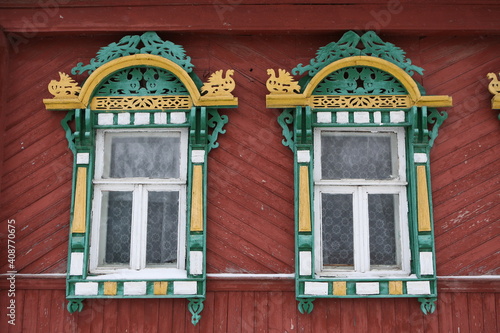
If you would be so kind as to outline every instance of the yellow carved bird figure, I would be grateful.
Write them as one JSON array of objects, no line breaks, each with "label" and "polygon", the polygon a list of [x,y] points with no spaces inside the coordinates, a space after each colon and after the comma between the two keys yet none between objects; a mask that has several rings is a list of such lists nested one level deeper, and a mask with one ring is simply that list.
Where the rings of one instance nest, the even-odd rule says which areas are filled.
[{"label": "yellow carved bird figure", "polygon": [[48,86],[48,89],[51,94],[54,95],[54,98],[65,98],[76,97],[82,88],[78,86],[78,83],[73,80],[69,75],[61,72],[59,72],[60,77],[60,81],[51,80]]},{"label": "yellow carved bird figure", "polygon": [[499,82],[495,73],[488,73],[487,77],[492,81],[489,84],[488,88],[491,94],[496,95],[500,94],[500,82]]},{"label": "yellow carved bird figure", "polygon": [[283,69],[278,70],[279,75],[277,78],[274,69],[268,69],[266,73],[270,76],[266,83],[267,90],[272,93],[282,94],[289,93],[299,93],[301,89],[297,82],[293,79],[292,75]]},{"label": "yellow carved bird figure", "polygon": [[215,72],[209,77],[208,82],[203,85],[201,91],[203,95],[216,96],[232,96],[231,92],[235,89],[235,82],[231,76],[234,74],[234,70],[231,69],[226,71],[225,77],[223,77],[223,70],[219,70]]}]

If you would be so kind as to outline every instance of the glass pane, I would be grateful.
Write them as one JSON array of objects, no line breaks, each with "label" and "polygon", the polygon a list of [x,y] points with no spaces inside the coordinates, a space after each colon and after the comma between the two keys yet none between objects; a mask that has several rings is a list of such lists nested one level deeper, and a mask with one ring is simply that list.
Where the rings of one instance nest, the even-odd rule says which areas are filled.
[{"label": "glass pane", "polygon": [[399,264],[397,258],[396,229],[397,215],[399,200],[397,194],[368,194],[369,223],[370,265],[395,265]]},{"label": "glass pane", "polygon": [[353,200],[351,194],[322,194],[322,238],[323,266],[352,266],[354,263],[353,240]]},{"label": "glass pane", "polygon": [[322,179],[390,179],[396,176],[397,168],[396,133],[340,133],[322,132],[321,143]]},{"label": "glass pane", "polygon": [[[104,264],[128,264],[130,260],[131,227],[132,211],[132,192],[123,192],[113,191],[111,192],[103,192],[102,201],[101,233],[101,239],[105,242],[104,253]],[[103,232],[106,237],[102,237]]]},{"label": "glass pane", "polygon": [[177,264],[178,217],[179,203],[179,192],[148,192],[148,211],[147,234],[147,239],[146,260],[147,264]]},{"label": "glass pane", "polygon": [[107,149],[111,149],[109,165],[109,169],[105,168],[104,178],[120,178],[135,177],[158,178],[180,178],[180,133],[175,133],[161,134],[123,133],[109,134],[106,135],[106,141],[105,145]]}]

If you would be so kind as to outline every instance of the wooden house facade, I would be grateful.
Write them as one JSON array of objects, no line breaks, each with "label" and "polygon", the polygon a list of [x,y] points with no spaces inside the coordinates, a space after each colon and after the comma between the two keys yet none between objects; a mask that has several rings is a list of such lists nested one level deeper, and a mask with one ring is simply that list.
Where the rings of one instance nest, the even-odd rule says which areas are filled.
[{"label": "wooden house facade", "polygon": [[[161,1],[0,1],[0,263],[0,332],[500,332],[499,222],[500,218],[500,104],[494,93],[500,93],[500,6],[495,0],[478,1],[345,1],[339,4],[319,0],[303,1],[179,1],[165,4]],[[363,39],[367,30],[403,52],[403,60],[396,65],[379,55],[367,63],[414,84],[414,111],[429,107],[429,120],[421,131],[432,138],[429,150],[406,143],[417,170],[428,170],[429,204],[429,227],[407,237],[416,241],[407,260],[413,275],[424,275],[422,252],[430,254],[429,292],[424,293],[434,306],[425,307],[410,290],[407,278],[377,282],[377,294],[356,292],[365,283],[348,277],[342,281],[327,280],[327,293],[308,304],[306,286],[318,286],[313,273],[299,264],[307,259],[307,246],[316,247],[301,228],[301,168],[314,162],[300,153],[306,146],[290,149],[287,127],[282,110],[311,110],[297,101],[315,75],[302,80],[304,72],[291,72],[299,64],[313,64],[319,48],[341,42],[348,32]],[[172,184],[132,183],[133,190],[174,188],[189,189],[181,210],[187,217],[181,260],[188,275],[176,288],[174,278],[132,285],[145,291],[127,298],[127,281],[88,282],[86,273],[100,271],[100,253],[92,254],[90,224],[74,229],[78,207],[78,187],[93,189],[83,212],[92,212],[91,202],[101,186],[104,192],[115,185],[96,177],[78,186],[79,168],[91,169],[97,145],[74,135],[86,126],[101,134],[123,124],[122,132],[133,131],[132,125],[141,124],[139,114],[86,122],[85,114],[98,108],[82,97],[88,89],[100,89],[110,74],[135,66],[157,67],[176,76],[185,88],[180,94],[190,99],[187,108],[162,106],[169,116],[149,114],[145,118],[154,130],[189,138],[184,161],[185,179]],[[285,83],[300,85],[286,102],[276,102],[268,81],[282,69],[294,77]],[[137,36],[137,41],[179,46],[174,56],[145,51],[146,44],[122,46],[125,36]],[[69,86],[82,88],[65,95],[73,102],[60,102],[55,93],[59,72],[70,75]],[[394,118],[377,109],[366,121],[374,123],[379,111],[384,132]],[[118,46],[120,55],[99,63],[102,48]],[[416,182],[413,200],[415,220],[422,209]],[[423,69],[422,73],[403,74],[402,63]],[[220,94],[211,88],[230,83],[235,85]],[[318,195],[313,185],[307,185],[311,199]],[[413,126],[407,113],[400,126]],[[97,64],[87,72],[72,69]],[[316,133],[320,131],[319,118],[313,118]],[[81,268],[71,264],[83,257]],[[364,52],[354,64],[363,64]],[[335,291],[344,285],[344,295]],[[437,110],[432,121],[430,108]],[[359,124],[352,115],[345,118]],[[114,114],[108,109],[98,114]]]}]

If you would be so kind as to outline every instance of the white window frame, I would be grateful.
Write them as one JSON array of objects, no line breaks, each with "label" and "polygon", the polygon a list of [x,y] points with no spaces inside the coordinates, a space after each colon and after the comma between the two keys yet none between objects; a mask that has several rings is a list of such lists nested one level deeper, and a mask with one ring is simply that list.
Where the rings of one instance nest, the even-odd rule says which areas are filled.
[{"label": "white window frame", "polygon": [[[174,129],[150,129],[146,130],[130,129],[102,129],[96,131],[96,146],[94,186],[94,195],[92,205],[92,220],[90,240],[89,268],[90,274],[113,274],[118,270],[126,275],[126,271],[151,270],[160,269],[164,271],[185,271],[186,245],[186,201],[188,150],[188,130],[184,128],[176,128]],[[180,173],[179,178],[165,179],[135,178],[102,179],[106,158],[105,153],[105,134],[110,133],[129,133],[134,134],[175,133],[180,133]],[[179,193],[178,235],[177,260],[176,266],[156,264],[149,264],[146,268],[147,222],[148,191],[174,191]],[[129,265],[100,265],[104,252],[99,250],[102,246],[101,231],[102,197],[104,191],[127,191],[132,192],[133,199],[132,208],[130,259]]]},{"label": "white window frame", "polygon": [[[411,272],[411,257],[409,236],[406,168],[406,154],[405,129],[401,127],[391,127],[367,128],[357,127],[345,128],[321,127],[315,129],[314,138],[314,192],[315,226],[314,230],[315,236],[315,274],[321,277],[368,277],[409,276]],[[344,179],[328,180],[322,179],[321,158],[321,135],[325,132],[380,133],[395,133],[397,140],[397,177],[387,180]],[[322,232],[322,193],[337,194],[353,194],[353,221],[354,267],[323,267]],[[369,239],[368,194],[397,194],[399,199],[398,220],[396,231],[398,238],[396,254],[401,263],[401,269],[379,266],[371,269],[369,257],[370,251]]]}]

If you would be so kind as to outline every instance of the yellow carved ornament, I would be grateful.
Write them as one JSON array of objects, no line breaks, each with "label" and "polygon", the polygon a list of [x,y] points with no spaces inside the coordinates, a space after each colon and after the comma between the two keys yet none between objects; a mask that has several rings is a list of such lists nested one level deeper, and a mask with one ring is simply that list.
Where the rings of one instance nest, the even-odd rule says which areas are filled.
[{"label": "yellow carved ornament", "polygon": [[206,97],[217,97],[221,96],[230,97],[234,97],[231,93],[235,87],[235,80],[231,77],[234,73],[234,70],[227,70],[225,76],[223,76],[223,70],[218,70],[211,75],[206,83],[202,86],[201,93]]},{"label": "yellow carved ornament", "polygon": [[266,83],[266,87],[271,94],[288,94],[296,93],[296,94],[300,93],[301,88],[299,84],[295,81],[290,73],[283,69],[278,69],[279,76],[277,77],[273,69],[268,69],[266,73],[270,76]]},{"label": "yellow carved ornament", "polygon": [[78,86],[78,83],[73,80],[69,75],[59,71],[60,81],[51,80],[48,86],[49,91],[54,97],[54,99],[69,99],[76,98],[80,92],[82,88]]},{"label": "yellow carved ornament", "polygon": [[500,82],[497,78],[496,74],[494,73],[488,73],[487,77],[491,80],[488,87],[490,93],[494,95],[492,99],[492,109],[500,109]]}]

